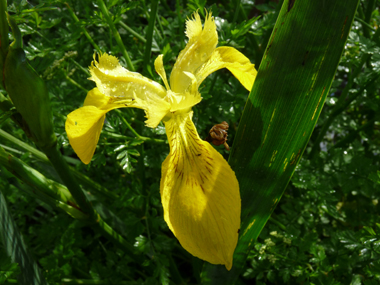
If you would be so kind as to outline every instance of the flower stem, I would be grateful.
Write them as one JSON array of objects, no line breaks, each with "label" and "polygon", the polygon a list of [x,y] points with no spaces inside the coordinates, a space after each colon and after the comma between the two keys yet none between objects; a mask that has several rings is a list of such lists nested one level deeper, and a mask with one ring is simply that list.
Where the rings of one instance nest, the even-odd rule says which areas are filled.
[{"label": "flower stem", "polygon": [[95,210],[94,210],[84,194],[83,191],[75,179],[62,155],[58,150],[56,146],[51,146],[53,147],[48,147],[43,149],[43,151],[47,156],[50,161],[54,167],[57,173],[69,190],[83,212],[89,215],[91,219],[95,219]]},{"label": "flower stem", "polygon": [[[120,197],[113,192],[110,191],[79,171],[72,167],[69,168],[74,174],[77,179],[81,182],[81,184],[94,190],[99,194],[111,199],[117,199]],[[0,129],[0,137],[5,139],[27,152],[29,152],[36,158],[45,163],[50,164],[50,163],[47,157],[44,153],[25,143],[15,137]],[[75,164],[79,162],[79,160],[64,156],[64,158],[67,162]]]},{"label": "flower stem", "polygon": [[153,0],[151,3],[151,10],[147,32],[146,38],[147,40],[145,47],[144,55],[144,59],[143,63],[144,73],[147,74],[147,66],[149,62],[151,55],[152,42],[153,38],[153,34],[154,26],[156,18],[158,5],[158,0]]},{"label": "flower stem", "polygon": [[122,115],[120,110],[116,109],[115,111],[117,112],[119,117],[127,127],[137,138],[141,138],[141,137],[128,122]]},{"label": "flower stem", "polygon": [[89,91],[86,89],[74,80],[71,78],[66,74],[65,73],[65,78],[73,85],[77,87],[87,93]]},{"label": "flower stem", "polygon": [[117,109],[114,110],[118,113],[118,115],[119,117],[127,127],[137,138],[142,140],[145,142],[149,142],[161,144],[165,144],[167,142],[164,140],[160,139],[156,139],[142,136],[137,133],[134,129],[123,116],[121,111]]},{"label": "flower stem", "polygon": [[86,37],[90,43],[91,43],[98,53],[102,52],[101,51],[99,47],[94,41],[87,31],[84,26],[79,25],[79,20],[78,18],[67,2],[65,2],[66,6],[68,7],[68,11],[69,13],[76,23],[78,23],[78,24],[81,29],[83,33]]},{"label": "flower stem", "polygon": [[6,51],[9,45],[9,41],[8,36],[9,28],[6,15],[7,9],[7,1],[5,0],[0,0],[0,58],[0,66],[2,71],[3,67],[2,64],[5,60]]},{"label": "flower stem", "polygon": [[75,200],[67,189],[67,188],[60,184],[45,177],[40,173],[22,161],[7,152],[0,146],[0,164],[13,174],[18,177],[26,184],[40,192],[56,200],[61,201],[66,203],[69,202],[72,204],[76,204]]},{"label": "flower stem", "polygon": [[241,0],[237,0],[235,4],[236,5],[233,21],[233,23],[237,23],[237,21],[239,14]]},{"label": "flower stem", "polygon": [[135,31],[123,22],[121,21],[118,23],[126,30],[131,34],[141,41],[145,44],[146,43],[146,39],[141,35]]},{"label": "flower stem", "polygon": [[105,4],[103,0],[97,0],[98,4],[107,22],[118,45],[126,61],[129,70],[131,71],[135,71],[135,69],[126,49],[118,32],[111,17]]}]

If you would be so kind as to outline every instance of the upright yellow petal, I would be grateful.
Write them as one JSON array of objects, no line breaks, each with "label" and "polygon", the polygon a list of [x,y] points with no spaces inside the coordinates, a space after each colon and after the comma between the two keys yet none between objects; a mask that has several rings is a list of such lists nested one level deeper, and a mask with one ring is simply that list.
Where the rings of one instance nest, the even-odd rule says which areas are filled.
[{"label": "upright yellow petal", "polygon": [[234,173],[222,156],[208,143],[200,139],[191,118],[193,112],[176,114],[169,120],[165,122],[166,130],[170,146],[170,153],[162,165],[162,176],[160,188],[165,220],[172,231],[183,247],[193,255],[214,264],[224,264],[229,271],[232,266],[233,255],[238,239],[238,231],[240,227],[240,219],[241,203],[238,182]]},{"label": "upright yellow petal", "polygon": [[96,148],[104,122],[105,114],[109,111],[116,108],[126,107],[126,104],[122,103],[115,103],[115,99],[104,95],[96,88],[95,88],[88,92],[84,105],[84,106],[70,113],[67,117],[65,128],[71,145],[76,153],[83,163],[87,164],[90,163]]},{"label": "upright yellow petal", "polygon": [[106,54],[99,55],[99,63],[94,59],[90,68],[91,77],[90,79],[96,82],[97,87],[102,94],[118,99],[130,99],[134,101],[127,107],[133,107],[140,108],[145,110],[148,118],[146,122],[147,126],[155,128],[170,109],[170,105],[164,99],[166,92],[165,88],[159,84],[135,72],[131,72],[121,66],[116,57]]},{"label": "upright yellow petal", "polygon": [[154,63],[156,72],[157,72],[163,81],[167,90],[170,90],[170,87],[167,80],[166,74],[163,63],[163,56],[161,53],[156,59]]},{"label": "upright yellow petal", "polygon": [[248,58],[241,53],[235,49],[231,47],[219,47],[214,50],[209,60],[202,65],[196,72],[195,75],[197,79],[198,87],[206,77],[212,73],[222,68],[226,68],[230,70],[234,75],[247,90],[250,91],[252,87],[257,74],[254,64],[251,63]]},{"label": "upright yellow petal", "polygon": [[202,23],[199,14],[195,12],[192,19],[187,20],[186,25],[186,33],[189,39],[185,49],[180,52],[171,74],[170,81],[171,89],[177,93],[184,93],[190,85],[191,87],[192,80],[183,72],[189,72],[195,74],[195,71],[205,62],[209,59],[218,42],[218,39],[215,22],[210,12],[206,17],[204,26],[202,30]]}]

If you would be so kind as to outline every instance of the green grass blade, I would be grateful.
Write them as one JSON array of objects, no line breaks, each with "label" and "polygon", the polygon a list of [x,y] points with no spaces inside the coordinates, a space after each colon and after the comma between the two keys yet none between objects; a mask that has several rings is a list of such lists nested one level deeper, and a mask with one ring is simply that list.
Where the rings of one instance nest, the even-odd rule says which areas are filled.
[{"label": "green grass blade", "polygon": [[229,162],[235,171],[240,184],[242,203],[242,222],[239,240],[234,256],[234,265],[231,271],[227,272],[224,267],[207,264],[202,274],[203,284],[234,284],[245,265],[247,255],[280,199],[310,138],[332,83],[358,4],[359,0],[317,1],[305,1],[285,0],[262,60],[256,80],[246,105],[236,136]]},{"label": "green grass blade", "polygon": [[16,225],[9,211],[4,197],[0,191],[0,239],[4,246],[5,251],[7,255],[11,257],[11,261],[18,264],[22,273],[18,277],[20,284],[41,285],[48,284],[44,278],[37,264],[30,255],[27,251],[26,246],[23,241],[22,237],[18,230]]}]

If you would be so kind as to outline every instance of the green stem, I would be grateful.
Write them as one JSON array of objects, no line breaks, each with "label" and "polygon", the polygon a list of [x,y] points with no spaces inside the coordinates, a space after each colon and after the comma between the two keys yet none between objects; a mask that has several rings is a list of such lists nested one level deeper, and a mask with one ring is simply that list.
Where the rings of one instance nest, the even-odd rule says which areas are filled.
[{"label": "green stem", "polygon": [[181,275],[178,269],[177,265],[173,259],[171,254],[167,257],[169,258],[170,270],[173,280],[174,283],[177,284],[186,284],[184,280],[183,280]]},{"label": "green stem", "polygon": [[[111,227],[98,215],[97,216],[97,222],[99,226],[100,231],[112,241],[116,244],[122,249],[126,252],[134,254],[135,248],[129,243]],[[136,256],[133,258],[137,259],[138,262],[142,260],[141,256]]]},{"label": "green stem", "polygon": [[237,23],[237,21],[239,14],[241,0],[237,0],[235,3],[236,6],[233,20],[233,23]]},{"label": "green stem", "polygon": [[153,33],[155,21],[157,13],[158,4],[158,0],[153,0],[151,3],[151,13],[149,18],[149,22],[147,32],[146,38],[147,40],[145,47],[144,55],[144,59],[143,63],[144,73],[147,74],[147,66],[149,63],[151,55],[151,50],[153,37]]},{"label": "green stem", "polygon": [[[65,278],[61,279],[61,284],[95,284],[104,285],[102,284],[108,285],[110,281],[108,280],[103,280],[85,279],[78,279]],[[118,281],[118,284],[123,285],[132,285],[136,284],[135,282],[127,281]]]},{"label": "green stem", "polygon": [[376,31],[376,29],[375,29],[371,26],[364,20],[358,17],[355,17],[354,19],[359,22],[363,25],[368,29],[373,30],[371,31]]},{"label": "green stem", "polygon": [[122,115],[122,112],[121,111],[116,109],[116,113],[117,112],[119,117],[127,127],[137,138],[141,138],[141,137],[128,122]]},{"label": "green stem", "polygon": [[370,35],[369,29],[375,30],[369,25],[369,24],[371,20],[373,11],[375,8],[376,0],[369,0],[365,2],[367,2],[366,9],[364,13],[364,20],[367,25],[365,25],[363,32],[363,33],[367,38],[371,38]]},{"label": "green stem", "polygon": [[[109,198],[118,200],[119,196],[113,192],[110,191],[85,175],[81,172],[70,166],[70,169],[74,174],[76,178],[80,181],[83,186],[90,187],[98,193]],[[12,143],[16,145],[25,151],[30,152],[34,157],[47,164],[50,164],[50,162],[45,154],[31,146],[25,143],[4,131],[0,128],[0,137],[6,139]],[[64,159],[68,162],[73,164],[77,164],[79,160],[64,156]]]},{"label": "green stem", "polygon": [[159,16],[157,15],[156,14],[157,20],[157,22],[159,26],[161,33],[159,33],[159,36],[161,40],[164,40],[165,35],[163,27]]},{"label": "green stem", "polygon": [[71,215],[78,219],[86,219],[89,217],[78,210],[77,209],[77,203],[66,187],[54,181],[49,179],[22,161],[7,152],[0,146],[0,164],[4,166],[7,170],[17,177],[27,185],[28,185],[34,189],[34,193],[36,194],[53,206],[55,206],[64,209],[66,212],[68,209]]},{"label": "green stem", "polygon": [[103,0],[98,0],[98,5],[107,22],[118,45],[126,61],[129,70],[131,71],[135,71],[135,69],[126,49],[118,32],[111,17],[105,4]]},{"label": "green stem", "polygon": [[98,53],[102,52],[101,51],[99,47],[94,41],[85,28],[86,27],[81,26],[78,18],[67,2],[65,2],[65,3],[68,8],[69,13],[74,20],[78,25],[90,43],[91,43]]},{"label": "green stem", "polygon": [[[126,252],[133,253],[135,249],[125,239],[114,230],[92,209],[91,205],[87,204],[87,200],[82,191],[76,183],[73,187],[73,177],[71,177],[72,181],[69,181],[70,172],[68,172],[67,165],[65,166],[59,152],[52,149],[46,151],[49,155],[52,162],[54,162],[56,169],[62,180],[66,183],[70,185],[71,189],[79,188],[73,191],[74,195],[72,196],[66,187],[47,178],[20,160],[7,153],[0,146],[0,163],[21,180],[32,187],[37,191],[41,191],[49,197],[65,202],[64,204],[57,203],[56,206],[60,207],[76,218],[81,219],[87,219],[92,217],[94,222],[96,222],[101,232]],[[85,209],[92,215],[87,215],[70,206],[70,212],[67,211],[68,207],[65,207],[65,204],[71,204],[75,205],[77,201],[81,201],[79,204],[82,210]],[[62,172],[67,174],[63,177]],[[78,195],[78,190],[81,193]],[[73,196],[78,198],[73,199]]]},{"label": "green stem", "polygon": [[[63,159],[61,154],[56,147],[51,147],[43,150],[51,162],[59,176],[70,191],[72,195],[82,210],[90,216],[90,219],[97,223],[101,232],[121,248],[127,252],[134,253],[134,248],[119,234],[108,225],[100,216],[92,206],[84,194],[84,193],[69,169],[67,164]],[[142,259],[136,256],[135,258]]]},{"label": "green stem", "polygon": [[81,188],[74,177],[62,155],[58,150],[56,146],[51,147],[43,148],[43,151],[47,156],[54,167],[57,173],[71,193],[74,198],[83,212],[89,215],[91,219],[94,219],[96,215],[95,211],[85,196]]},{"label": "green stem", "polygon": [[181,11],[180,0],[176,0],[176,10],[178,19],[179,27],[179,31],[178,33],[180,37],[180,39],[181,51],[184,47],[184,34],[182,28],[183,30],[183,19],[181,15]]},{"label": "green stem", "polygon": [[121,21],[118,23],[126,30],[131,34],[141,41],[145,44],[146,43],[146,39],[141,35],[135,31],[123,22]]},{"label": "green stem", "polygon": [[12,35],[13,33],[14,40],[11,45],[14,48],[23,48],[22,34],[15,20],[8,14],[7,15],[8,21],[10,26],[12,30]]},{"label": "green stem", "polygon": [[[146,6],[145,0],[142,1],[143,5],[142,10],[144,11],[148,22],[149,24],[150,18],[150,13],[149,15],[148,10]],[[160,31],[155,27],[157,26],[154,26],[154,30],[161,40],[163,40],[163,36],[162,38]]]},{"label": "green stem", "polygon": [[[117,112],[119,117],[127,127],[137,138],[142,140],[145,142],[150,142],[160,144],[166,144],[166,141],[161,139],[156,139],[142,136],[137,133],[134,129],[123,116],[121,111],[117,109],[115,111]],[[128,139],[128,137],[121,135],[111,133],[113,137],[116,137]]]},{"label": "green stem", "polygon": [[84,91],[86,93],[89,91],[74,80],[71,78],[66,74],[65,73],[65,78],[73,85]]},{"label": "green stem", "polygon": [[246,20],[248,19],[246,12],[244,11],[246,10],[244,10],[242,5],[240,3],[239,7],[241,11],[245,21]]},{"label": "green stem", "polygon": [[286,229],[287,229],[285,225],[284,225],[273,217],[272,215],[269,220],[267,221],[272,222],[278,226],[283,230],[286,231]]},{"label": "green stem", "polygon": [[26,151],[31,153],[37,158],[43,161],[48,161],[47,157],[41,152],[27,144],[18,139],[4,131],[5,130],[0,129],[0,137],[5,139],[11,142],[20,147]]},{"label": "green stem", "polygon": [[[6,13],[7,13],[7,1],[5,0],[0,0],[0,52],[1,50],[0,57],[0,62],[4,62],[6,53],[9,45],[8,33],[9,29]],[[0,70],[3,70],[2,66],[1,64],[1,68]]]},{"label": "green stem", "polygon": [[70,58],[68,59],[75,65],[83,72],[88,76],[90,77],[91,76],[90,72],[76,61],[74,59]]}]

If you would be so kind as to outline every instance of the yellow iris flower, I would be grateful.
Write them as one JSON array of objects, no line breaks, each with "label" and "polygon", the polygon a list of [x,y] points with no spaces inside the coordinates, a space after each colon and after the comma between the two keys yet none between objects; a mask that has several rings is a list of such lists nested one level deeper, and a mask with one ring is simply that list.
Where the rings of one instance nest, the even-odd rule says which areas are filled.
[{"label": "yellow iris flower", "polygon": [[170,148],[170,153],[163,163],[160,190],[165,220],[171,230],[185,249],[193,255],[214,264],[224,264],[229,271],[232,267],[233,253],[237,243],[240,224],[241,202],[238,183],[235,174],[223,157],[208,143],[200,138],[192,121],[192,107],[202,100],[198,89],[203,80],[213,72],[222,68],[228,68],[245,88],[250,91],[257,73],[253,65],[243,54],[231,47],[217,47],[218,39],[215,22],[210,12],[206,17],[204,27],[197,12],[186,23],[186,34],[189,40],[185,48],[179,55],[170,76],[170,86],[167,80],[163,64],[163,55],[158,56],[155,62],[155,68],[167,88],[137,73],[128,71],[120,65],[116,57],[106,54],[100,54],[98,61],[94,60],[90,68],[91,80],[95,81],[97,87],[88,92],[84,106],[67,115],[66,130],[70,143],[81,160],[86,164],[90,163],[96,147],[104,121],[106,112],[116,108],[133,107],[144,109],[147,117],[146,123],[148,127],[155,128],[161,120],[164,122]]}]

